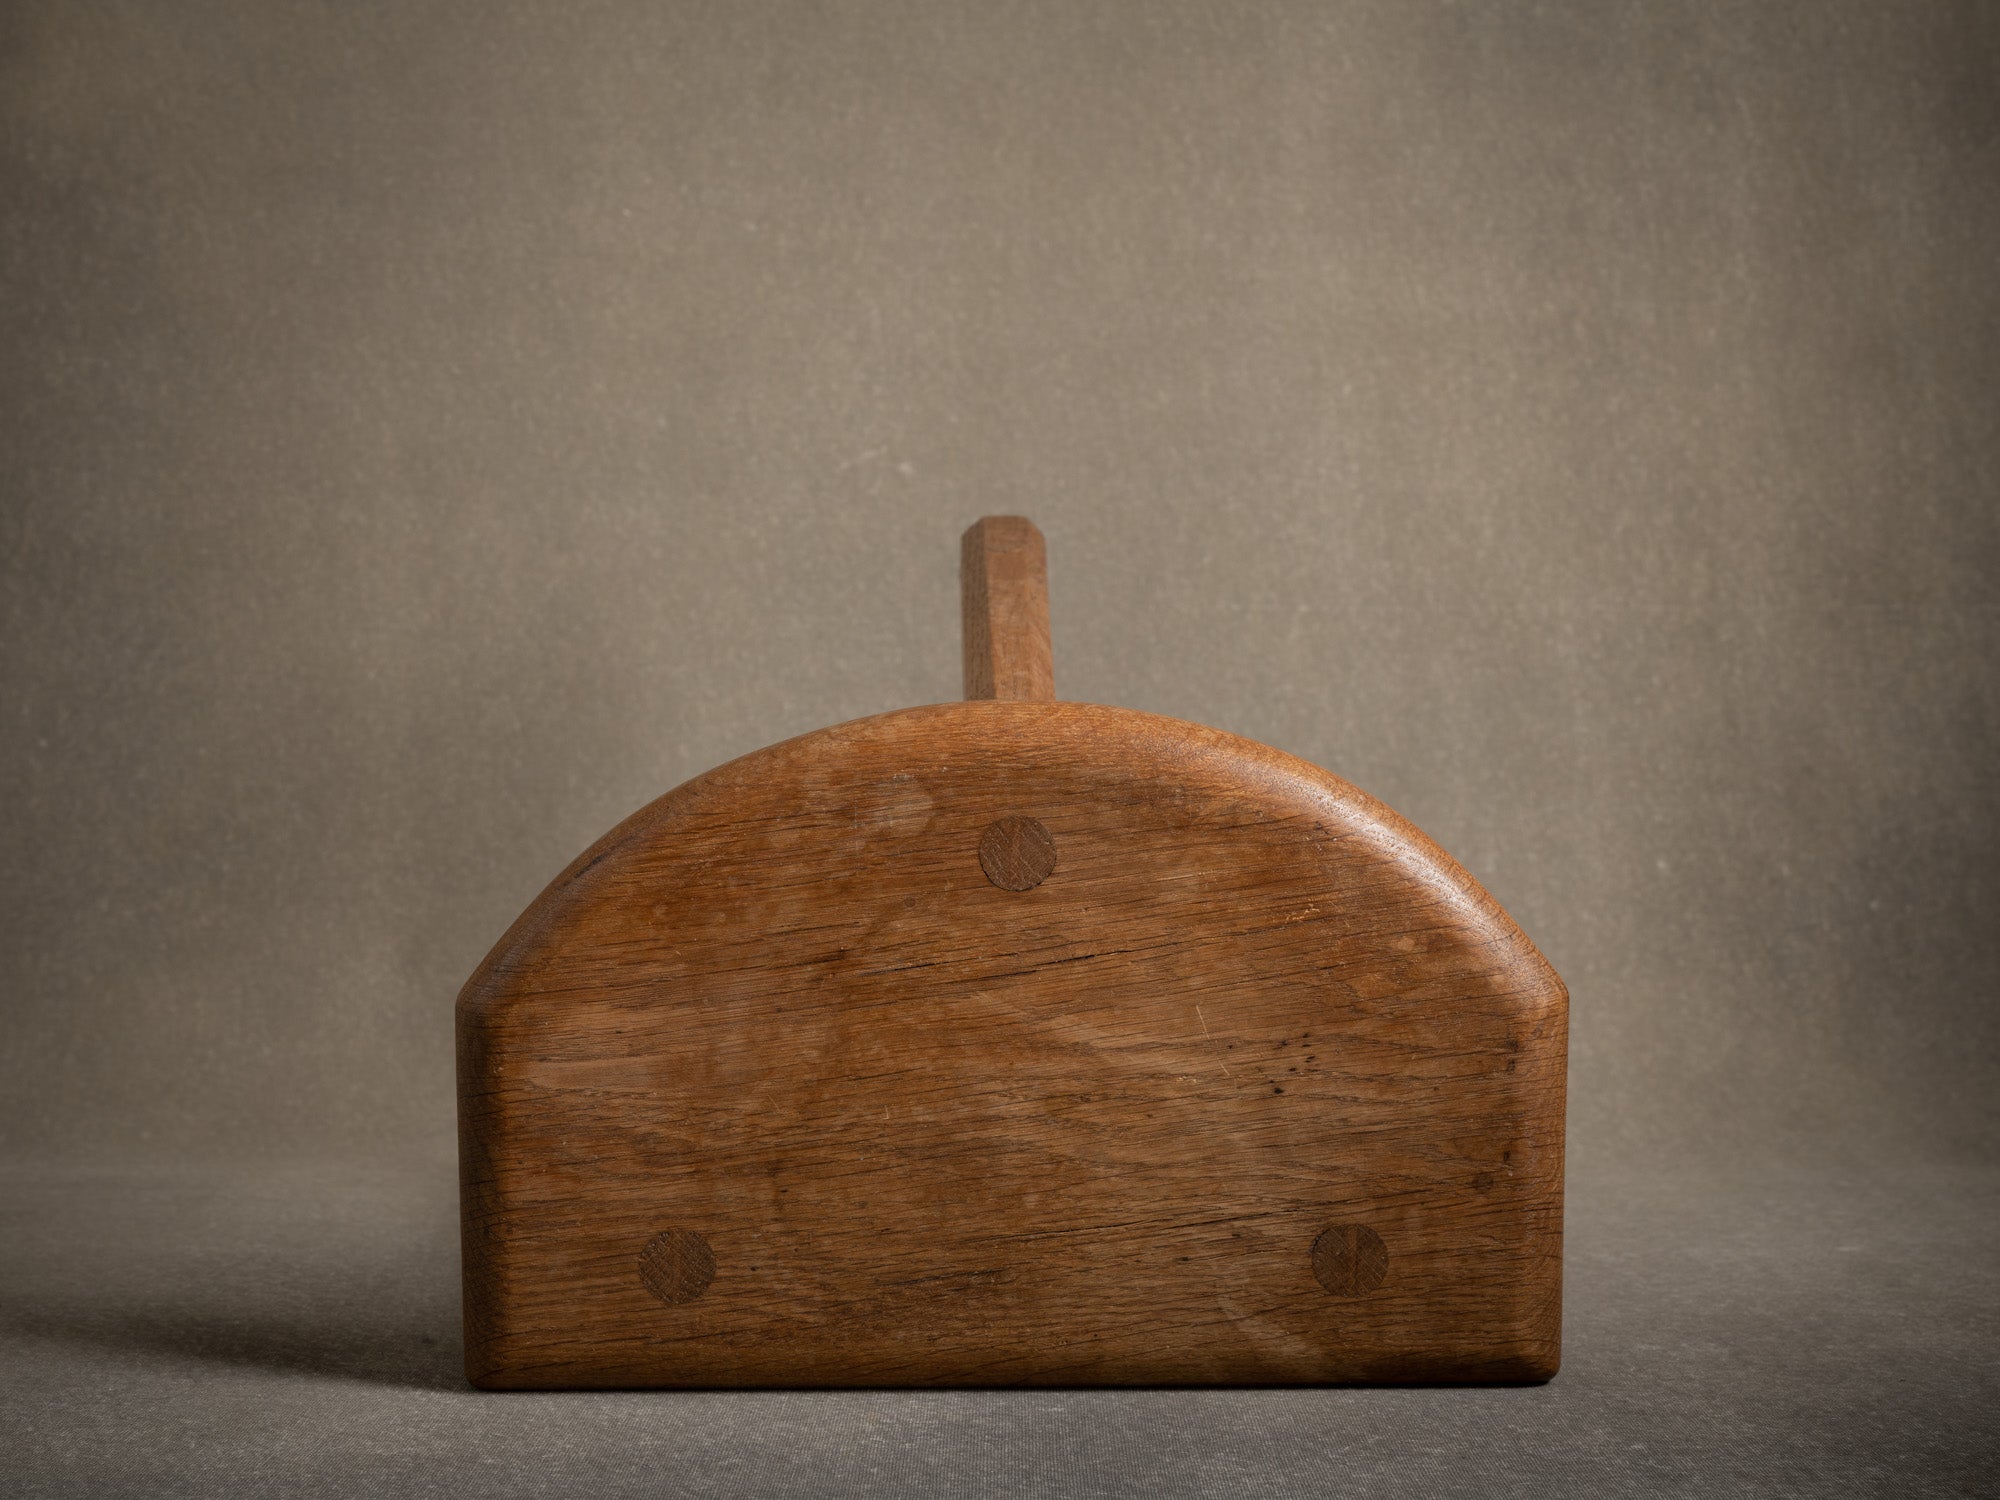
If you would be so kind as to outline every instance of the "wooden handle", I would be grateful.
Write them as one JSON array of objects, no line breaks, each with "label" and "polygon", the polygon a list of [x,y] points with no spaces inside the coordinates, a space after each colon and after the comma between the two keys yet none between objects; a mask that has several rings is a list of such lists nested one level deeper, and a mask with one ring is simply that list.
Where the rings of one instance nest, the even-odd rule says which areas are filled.
[{"label": "wooden handle", "polygon": [[1036,526],[1024,517],[983,517],[963,534],[961,575],[963,618],[964,690],[966,700],[1054,701],[1052,649],[1049,623],[1045,541]]}]

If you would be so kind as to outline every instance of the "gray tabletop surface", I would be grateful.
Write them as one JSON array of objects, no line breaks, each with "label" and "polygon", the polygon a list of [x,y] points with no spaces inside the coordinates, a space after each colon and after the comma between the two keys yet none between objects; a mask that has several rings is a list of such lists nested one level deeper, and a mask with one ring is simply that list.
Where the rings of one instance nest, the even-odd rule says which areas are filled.
[{"label": "gray tabletop surface", "polygon": [[1865,1167],[1651,1179],[1580,1174],[1570,1190],[1564,1370],[1543,1388],[482,1394],[460,1377],[454,1184],[449,1165],[237,1164],[15,1167],[0,1199],[0,1461],[15,1495],[1075,1495],[1895,1495],[2000,1493],[2000,1172],[1988,1167]]}]

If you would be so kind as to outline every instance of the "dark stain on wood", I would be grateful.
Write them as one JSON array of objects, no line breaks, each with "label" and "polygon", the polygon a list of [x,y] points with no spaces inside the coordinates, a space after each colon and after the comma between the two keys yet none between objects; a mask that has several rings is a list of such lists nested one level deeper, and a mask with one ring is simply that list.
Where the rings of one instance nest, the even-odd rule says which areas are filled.
[{"label": "dark stain on wood", "polygon": [[685,1229],[671,1229],[657,1234],[647,1241],[639,1256],[639,1278],[649,1292],[665,1304],[677,1305],[695,1301],[707,1291],[715,1276],[716,1264],[710,1245],[699,1233]]},{"label": "dark stain on wood", "polygon": [[1326,1292],[1337,1297],[1360,1297],[1374,1291],[1381,1285],[1386,1275],[1389,1261],[1388,1251],[1381,1237],[1367,1225],[1350,1224],[1327,1228],[1311,1245],[1310,1258],[1314,1275]]},{"label": "dark stain on wood", "polygon": [[1017,892],[1029,890],[1042,883],[1056,868],[1057,858],[1054,840],[1046,826],[1032,817],[1008,815],[988,825],[979,842],[978,859],[987,879],[998,888]]}]

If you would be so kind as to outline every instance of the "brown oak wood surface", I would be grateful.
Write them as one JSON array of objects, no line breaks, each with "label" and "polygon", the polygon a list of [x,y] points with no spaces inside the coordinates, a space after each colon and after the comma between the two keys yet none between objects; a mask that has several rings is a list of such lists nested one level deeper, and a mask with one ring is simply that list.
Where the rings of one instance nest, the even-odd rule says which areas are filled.
[{"label": "brown oak wood surface", "polygon": [[915,708],[820,731],[733,762],[663,796],[586,852],[523,914],[464,988],[458,1014],[467,1363],[474,1382],[493,1387],[1534,1381],[1554,1373],[1559,1348],[1566,993],[1552,970],[1488,894],[1417,830],[1343,781],[1280,752],[1210,729],[1124,710],[1058,702],[986,701]]},{"label": "brown oak wood surface", "polygon": [[967,530],[962,537],[961,582],[965,697],[969,700],[1049,701],[1054,698],[1045,541],[1037,527],[1022,517],[984,517]]}]

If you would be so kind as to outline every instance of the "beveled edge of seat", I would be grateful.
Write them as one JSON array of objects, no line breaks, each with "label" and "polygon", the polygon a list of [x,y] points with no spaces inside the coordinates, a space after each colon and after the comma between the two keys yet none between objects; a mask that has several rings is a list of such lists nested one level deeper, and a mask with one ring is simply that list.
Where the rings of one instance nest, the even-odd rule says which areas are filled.
[{"label": "beveled edge of seat", "polygon": [[1566,1007],[1567,989],[1528,937],[1474,877],[1416,826],[1347,781],[1287,752],[1222,730],[1138,710],[1075,702],[982,700],[922,705],[849,720],[749,752],[682,783],[630,815],[585,850],[550,882],[499,939],[461,989],[457,1005],[461,1024],[479,1014],[483,1003],[505,993],[505,976],[531,955],[572,904],[587,898],[592,876],[665,829],[672,821],[706,807],[752,779],[806,775],[843,757],[872,756],[888,766],[962,747],[988,753],[1063,754],[1156,765],[1162,777],[1225,795],[1248,796],[1312,816],[1331,830],[1362,841],[1377,859],[1393,864],[1453,909],[1460,923],[1483,930],[1488,940],[1542,972],[1533,988]]}]

